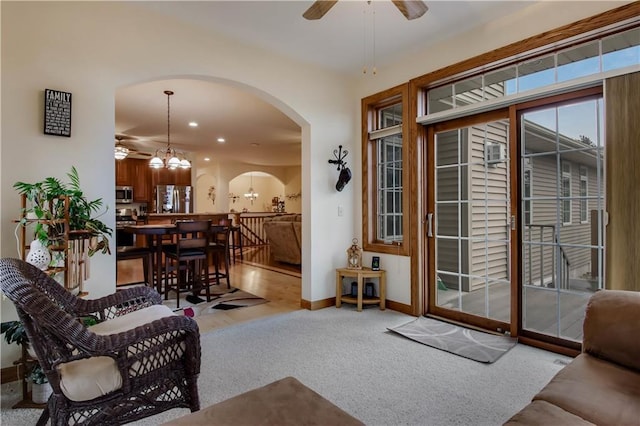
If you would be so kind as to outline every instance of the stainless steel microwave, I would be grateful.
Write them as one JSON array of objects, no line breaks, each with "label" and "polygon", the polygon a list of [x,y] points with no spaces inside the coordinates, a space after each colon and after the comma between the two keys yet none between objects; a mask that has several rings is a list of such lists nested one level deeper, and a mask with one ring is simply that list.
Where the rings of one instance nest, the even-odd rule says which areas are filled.
[{"label": "stainless steel microwave", "polygon": [[116,186],[115,199],[116,203],[124,204],[133,203],[133,187],[129,186]]}]

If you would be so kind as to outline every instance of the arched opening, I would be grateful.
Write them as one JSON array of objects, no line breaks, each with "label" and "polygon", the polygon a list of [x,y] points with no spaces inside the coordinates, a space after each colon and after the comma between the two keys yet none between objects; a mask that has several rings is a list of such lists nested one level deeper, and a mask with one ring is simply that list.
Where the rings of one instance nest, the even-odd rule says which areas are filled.
[{"label": "arched opening", "polygon": [[[165,149],[170,145],[184,154],[192,164],[188,183],[192,188],[192,214],[230,214],[242,227],[241,212],[267,214],[289,212],[303,215],[302,194],[303,180],[302,139],[308,126],[299,115],[278,100],[260,90],[231,81],[201,76],[186,77],[167,78],[133,84],[117,89],[115,105],[115,135],[124,136],[124,142],[131,150],[131,158],[145,163],[155,151]],[[152,177],[147,183],[148,196],[138,196],[137,211],[147,211],[149,220],[163,214],[155,209],[155,182]],[[294,306],[300,306],[302,258],[301,253],[299,264],[282,268],[293,281],[288,283],[289,289],[296,286]],[[249,267],[257,267],[258,263],[243,259],[232,266],[238,270],[238,286],[253,281],[247,275]],[[173,91],[169,109],[163,93],[166,89]],[[262,268],[260,274],[277,274],[279,268]],[[163,170],[166,180],[172,180],[171,171]],[[248,196],[252,188],[257,197]],[[302,251],[300,227],[299,251]],[[264,282],[275,282],[279,280],[268,279]]]}]

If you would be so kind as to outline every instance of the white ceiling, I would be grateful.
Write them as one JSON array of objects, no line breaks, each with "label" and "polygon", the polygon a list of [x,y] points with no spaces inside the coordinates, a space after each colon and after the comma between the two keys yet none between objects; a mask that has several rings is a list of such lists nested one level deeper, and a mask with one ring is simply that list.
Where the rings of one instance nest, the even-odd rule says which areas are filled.
[{"label": "white ceiling", "polygon": [[[456,1],[426,0],[429,10],[420,18],[408,22],[389,0],[375,0],[369,4],[364,0],[340,0],[321,20],[311,21],[302,18],[303,13],[314,1],[262,1],[183,1],[131,2],[132,6],[168,15],[204,29],[280,54],[353,76],[361,75],[363,66],[372,67],[374,27],[375,22],[375,65],[381,66],[412,50],[468,30],[498,17],[509,15],[534,3],[529,1]],[[128,136],[127,146],[149,152],[167,145],[167,101],[164,89],[176,92],[171,98],[171,146],[189,152],[189,157],[200,165],[203,157],[210,156],[217,161],[234,160],[253,164],[281,166],[300,164],[300,130],[297,125],[273,107],[254,96],[231,87],[198,80],[173,80],[151,82],[119,90],[116,95],[116,133]],[[189,121],[198,121],[198,128],[187,127]],[[224,137],[227,142],[222,144],[216,142],[217,137]]]}]

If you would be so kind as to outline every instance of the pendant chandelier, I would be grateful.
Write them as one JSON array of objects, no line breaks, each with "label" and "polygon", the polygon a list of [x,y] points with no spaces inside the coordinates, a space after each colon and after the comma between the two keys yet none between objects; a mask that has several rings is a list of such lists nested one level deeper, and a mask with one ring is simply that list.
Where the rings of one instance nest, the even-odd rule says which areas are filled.
[{"label": "pendant chandelier", "polygon": [[129,153],[130,152],[128,148],[124,146],[121,142],[123,138],[122,136],[116,136],[117,141],[118,141],[115,147],[114,153],[116,161],[117,160],[121,160],[127,157]]},{"label": "pendant chandelier", "polygon": [[[163,92],[167,95],[167,148],[164,150],[157,150],[154,156],[150,161],[149,166],[154,169],[167,168],[171,170],[174,170],[178,168],[187,169],[191,168],[191,163],[185,158],[183,153],[179,153],[176,152],[174,148],[171,147],[170,138],[170,98],[174,93],[173,91],[167,90]],[[183,158],[181,160],[178,156],[178,153]]]},{"label": "pendant chandelier", "polygon": [[244,194],[244,197],[253,205],[253,201],[257,199],[259,194],[255,192],[253,188],[252,183],[253,174],[251,172],[251,177],[250,186],[248,192]]}]

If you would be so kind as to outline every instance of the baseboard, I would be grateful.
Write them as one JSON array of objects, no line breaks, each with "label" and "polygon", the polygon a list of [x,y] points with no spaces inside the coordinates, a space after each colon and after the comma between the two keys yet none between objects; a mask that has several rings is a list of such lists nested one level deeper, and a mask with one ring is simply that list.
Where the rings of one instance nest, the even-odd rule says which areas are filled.
[{"label": "baseboard", "polygon": [[19,366],[12,366],[10,367],[2,368],[0,371],[0,384],[11,383],[19,380],[20,376],[19,371]]},{"label": "baseboard", "polygon": [[412,306],[386,299],[385,304],[386,308],[403,313],[408,315],[415,316],[413,313]]},{"label": "baseboard", "polygon": [[302,309],[315,310],[321,309],[332,306],[335,306],[335,297],[330,298],[311,302],[305,299],[301,299],[300,305]]},{"label": "baseboard", "polygon": [[[315,310],[321,309],[332,306],[335,306],[335,297],[331,297],[333,298],[329,298],[312,302],[304,299],[301,299],[300,305],[302,309]],[[385,304],[386,308],[392,310],[400,312],[405,314],[414,316],[412,312],[412,306],[390,300],[386,300]]]}]

